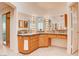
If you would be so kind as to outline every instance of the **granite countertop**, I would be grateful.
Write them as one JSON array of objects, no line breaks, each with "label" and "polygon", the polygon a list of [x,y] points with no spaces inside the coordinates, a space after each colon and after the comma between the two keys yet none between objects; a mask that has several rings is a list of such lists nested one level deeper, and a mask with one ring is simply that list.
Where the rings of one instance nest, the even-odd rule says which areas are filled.
[{"label": "granite countertop", "polygon": [[44,33],[30,33],[22,34],[18,34],[18,36],[27,36],[38,35],[44,35],[47,34],[56,35],[60,34],[58,35],[67,35],[67,33],[56,33],[46,32]]}]

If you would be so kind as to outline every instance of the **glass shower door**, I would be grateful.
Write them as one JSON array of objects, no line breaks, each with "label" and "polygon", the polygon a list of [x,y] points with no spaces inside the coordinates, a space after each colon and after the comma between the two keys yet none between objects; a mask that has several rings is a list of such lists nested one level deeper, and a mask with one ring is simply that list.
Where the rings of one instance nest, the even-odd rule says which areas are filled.
[{"label": "glass shower door", "polygon": [[4,15],[2,16],[2,20],[3,32],[2,30],[3,36],[2,34],[3,38],[3,44],[6,45],[6,15]]}]

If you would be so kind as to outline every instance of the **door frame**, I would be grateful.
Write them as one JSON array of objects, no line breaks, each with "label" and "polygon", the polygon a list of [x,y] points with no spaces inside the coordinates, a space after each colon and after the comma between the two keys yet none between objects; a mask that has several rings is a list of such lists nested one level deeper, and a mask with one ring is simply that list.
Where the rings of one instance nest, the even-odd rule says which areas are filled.
[{"label": "door frame", "polygon": [[[68,10],[69,17],[68,18],[69,20],[68,20],[68,41],[67,42],[68,45],[67,46],[68,47],[67,50],[69,54],[74,54],[75,52],[77,52],[77,48],[76,51],[75,51],[72,53],[73,48],[72,50],[73,40],[72,40],[72,32],[73,30],[72,30],[72,25],[73,23],[72,23],[72,17],[73,15],[72,15],[72,8],[71,7],[74,6],[77,2],[75,2],[69,5],[69,7],[68,8],[69,10]],[[76,39],[78,40],[77,38]],[[77,46],[78,47],[78,46]]]},{"label": "door frame", "polygon": [[[11,9],[10,10],[5,10],[5,9],[2,11],[1,16],[5,13],[9,11],[11,12],[11,21],[10,22],[11,22],[11,26],[10,26],[10,49],[14,50],[15,52],[18,52],[17,28],[18,29],[18,23],[17,22],[19,21],[17,20],[18,11],[16,7],[15,4],[11,3],[11,2],[2,2],[11,7]],[[2,25],[1,25],[1,43],[3,45],[3,40],[2,40]],[[1,23],[2,23],[2,20],[1,20]],[[1,18],[1,19],[3,19]]]}]

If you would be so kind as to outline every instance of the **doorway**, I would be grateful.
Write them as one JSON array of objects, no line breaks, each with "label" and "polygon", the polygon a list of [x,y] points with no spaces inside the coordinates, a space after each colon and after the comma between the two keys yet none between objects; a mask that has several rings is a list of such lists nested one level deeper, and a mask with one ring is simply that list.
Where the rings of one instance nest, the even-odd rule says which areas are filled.
[{"label": "doorway", "polygon": [[78,11],[78,3],[73,3],[75,4],[72,4],[71,8],[70,6],[71,10],[71,30],[72,28],[71,33],[71,54],[73,54],[77,52],[78,48],[78,44],[77,31],[77,24],[78,18],[77,20],[78,14],[77,15]]},{"label": "doorway", "polygon": [[2,22],[3,26],[2,24],[3,32],[2,30],[3,35],[2,33],[3,39],[3,45],[9,48],[10,48],[10,12],[3,14],[2,17]]}]

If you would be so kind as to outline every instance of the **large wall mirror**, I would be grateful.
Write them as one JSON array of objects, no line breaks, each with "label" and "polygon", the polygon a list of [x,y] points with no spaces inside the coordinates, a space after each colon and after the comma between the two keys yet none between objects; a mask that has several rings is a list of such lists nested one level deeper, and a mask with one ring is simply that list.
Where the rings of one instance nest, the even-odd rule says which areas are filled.
[{"label": "large wall mirror", "polygon": [[29,23],[28,25],[29,21],[27,20],[19,20],[19,28],[28,28],[29,27]]},{"label": "large wall mirror", "polygon": [[19,22],[18,26],[19,28],[18,33],[21,34],[28,33],[29,31],[29,20],[19,20],[18,24]]},{"label": "large wall mirror", "polygon": [[44,17],[36,17],[36,21],[37,19],[36,23],[36,27],[38,32],[44,32],[45,28],[45,24]]}]

